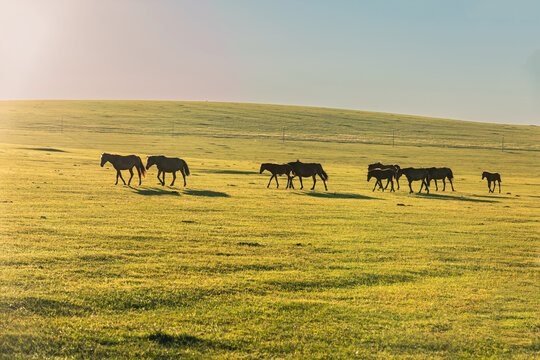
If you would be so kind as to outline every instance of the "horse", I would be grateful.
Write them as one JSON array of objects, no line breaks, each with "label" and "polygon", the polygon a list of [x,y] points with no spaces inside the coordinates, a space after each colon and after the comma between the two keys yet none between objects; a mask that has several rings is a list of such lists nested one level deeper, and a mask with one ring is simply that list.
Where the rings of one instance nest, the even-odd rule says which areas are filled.
[{"label": "horse", "polygon": [[125,156],[114,154],[103,153],[101,156],[101,168],[106,164],[104,163],[110,162],[113,166],[117,172],[116,177],[116,181],[115,185],[117,185],[119,176],[122,181],[126,185],[124,178],[122,177],[121,170],[129,170],[131,176],[128,181],[127,185],[129,186],[131,181],[134,174],[132,170],[134,166],[137,170],[139,178],[139,185],[141,185],[141,174],[144,178],[147,172],[144,166],[140,157],[135,155],[129,155]]},{"label": "horse", "polygon": [[378,183],[380,189],[383,191],[387,188],[383,188],[382,183],[382,179],[387,179],[389,180],[387,181],[391,183],[391,190],[389,191],[395,191],[394,188],[393,183],[393,179],[395,176],[395,171],[391,169],[373,169],[368,171],[367,179],[368,183],[372,177],[376,178],[377,180],[374,187],[372,191],[374,191]]},{"label": "horse", "polygon": [[[158,156],[149,156],[147,162],[146,169],[149,169],[152,165],[156,165],[158,169],[158,173],[157,177],[163,187],[165,184],[165,173],[168,172],[173,174],[173,179],[170,186],[173,186],[176,179],[176,172],[180,171],[183,177],[184,182],[184,186],[186,186],[186,176],[190,176],[190,172],[187,163],[183,159],[177,158],[171,158],[162,155]],[[159,175],[163,174],[161,179]]]},{"label": "horse", "polygon": [[[486,178],[488,182],[488,188],[490,193],[494,192],[496,186],[496,182],[498,181],[499,189],[499,194],[501,191],[501,177],[499,173],[493,173],[485,171],[482,174],[482,181],[485,177]],[[491,189],[491,184],[493,181],[493,189]]]},{"label": "horse", "polygon": [[[377,163],[369,164],[368,167],[368,171],[376,169],[390,169],[394,171],[394,179],[396,180],[397,186],[398,191],[400,187],[399,184],[399,179],[397,176],[397,172],[400,168],[400,166],[396,164],[394,165],[383,165],[382,163],[378,162]],[[385,189],[387,188],[390,181],[387,181],[387,183],[385,187]]]},{"label": "horse", "polygon": [[292,166],[293,174],[299,178],[301,185],[301,189],[303,189],[302,177],[313,177],[313,186],[310,190],[314,190],[316,182],[316,175],[319,175],[325,187],[325,191],[327,188],[326,181],[328,180],[328,176],[319,163],[303,163],[298,160],[295,162],[289,162],[288,164]]},{"label": "horse", "polygon": [[267,188],[268,188],[273,178],[275,178],[277,189],[279,186],[277,175],[287,175],[287,183],[286,190],[290,187],[294,189],[292,180],[294,175],[290,175],[293,173],[292,165],[286,164],[262,163],[260,167],[260,174],[262,174],[265,170],[269,171],[272,175],[268,183]]},{"label": "horse", "polygon": [[441,191],[445,191],[445,180],[447,177],[452,187],[452,191],[455,191],[453,185],[452,181],[453,175],[452,170],[449,168],[444,167],[440,168],[433,167],[428,169],[428,185],[430,185],[431,180],[434,180],[436,187],[436,191],[438,191],[438,187],[437,182],[438,179],[442,179],[443,183],[443,190]]},{"label": "horse", "polygon": [[399,169],[397,173],[398,179],[401,175],[405,175],[409,183],[410,193],[414,193],[411,186],[412,181],[416,181],[421,180],[422,182],[421,189],[420,187],[419,194],[424,186],[425,186],[427,194],[429,194],[429,185],[427,181],[429,174],[428,169],[424,168],[405,168],[403,169]]}]

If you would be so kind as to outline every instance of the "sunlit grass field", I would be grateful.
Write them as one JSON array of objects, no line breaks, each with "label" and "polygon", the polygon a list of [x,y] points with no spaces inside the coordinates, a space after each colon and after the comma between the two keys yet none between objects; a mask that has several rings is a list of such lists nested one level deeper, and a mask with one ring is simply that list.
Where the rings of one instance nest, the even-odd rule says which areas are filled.
[{"label": "sunlit grass field", "polygon": [[[0,359],[70,358],[316,359],[432,359],[489,358],[528,359],[540,356],[539,271],[540,127],[499,125],[366,112],[268,105],[193,102],[39,101],[0,103]],[[378,161],[406,166],[449,166],[454,171],[456,192],[431,189],[431,194],[410,194],[404,178],[397,193],[371,191],[375,183],[366,183],[366,165]],[[192,173],[184,189],[180,176],[174,187],[158,185],[156,167],[152,167],[140,187],[135,175],[132,186],[114,185],[115,172],[111,165],[99,166],[101,152],[147,156],[160,154],[185,158]],[[258,174],[259,163],[296,161],[320,162],[329,176],[327,192],[319,180],[313,192],[311,179],[304,179],[304,190],[285,190],[286,179],[280,177],[280,188],[266,187],[270,174]],[[502,193],[489,194],[481,176],[483,169],[502,173]]]}]

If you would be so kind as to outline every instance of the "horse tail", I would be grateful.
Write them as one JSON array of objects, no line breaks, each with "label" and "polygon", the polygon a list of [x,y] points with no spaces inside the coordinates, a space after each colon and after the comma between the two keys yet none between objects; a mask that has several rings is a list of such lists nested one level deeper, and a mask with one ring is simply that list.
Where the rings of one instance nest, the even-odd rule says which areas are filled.
[{"label": "horse tail", "polygon": [[137,155],[138,164],[136,165],[139,169],[143,178],[146,177],[147,171],[140,157],[138,156]]},{"label": "horse tail", "polygon": [[190,171],[188,165],[186,164],[188,163],[184,161],[184,165],[183,163],[184,167],[185,173],[188,177],[190,175]]},{"label": "horse tail", "polygon": [[323,170],[322,166],[320,166],[320,170],[323,177],[325,181],[328,180],[328,176],[326,172]]}]

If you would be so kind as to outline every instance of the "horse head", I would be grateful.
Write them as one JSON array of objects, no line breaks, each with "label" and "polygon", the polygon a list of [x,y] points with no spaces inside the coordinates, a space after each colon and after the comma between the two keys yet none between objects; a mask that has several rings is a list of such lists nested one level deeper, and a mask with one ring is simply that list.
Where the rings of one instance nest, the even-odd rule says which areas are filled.
[{"label": "horse head", "polygon": [[262,174],[262,173],[266,168],[266,163],[262,163],[260,167],[260,172],[258,173]]},{"label": "horse head", "polygon": [[482,174],[482,181],[485,177],[486,179],[487,173],[485,170]]},{"label": "horse head", "polygon": [[156,164],[156,158],[158,157],[154,156],[149,156],[147,160],[147,162],[146,169],[148,170],[152,165]]},{"label": "horse head", "polygon": [[104,165],[108,160],[108,155],[110,155],[106,153],[102,153],[101,156],[101,167],[105,166]]}]

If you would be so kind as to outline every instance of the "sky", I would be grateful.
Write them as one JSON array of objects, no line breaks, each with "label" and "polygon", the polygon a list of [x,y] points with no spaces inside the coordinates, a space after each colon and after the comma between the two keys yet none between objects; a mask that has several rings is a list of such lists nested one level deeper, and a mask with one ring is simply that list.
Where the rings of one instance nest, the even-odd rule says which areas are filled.
[{"label": "sky", "polygon": [[540,1],[454,0],[347,1],[343,0],[147,0],[0,0],[0,100],[29,99],[83,99],[190,100],[264,103],[329,107],[419,115],[488,122],[540,125]]}]

